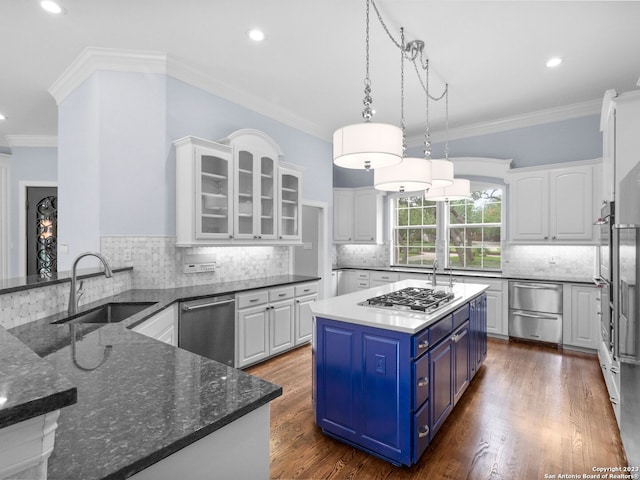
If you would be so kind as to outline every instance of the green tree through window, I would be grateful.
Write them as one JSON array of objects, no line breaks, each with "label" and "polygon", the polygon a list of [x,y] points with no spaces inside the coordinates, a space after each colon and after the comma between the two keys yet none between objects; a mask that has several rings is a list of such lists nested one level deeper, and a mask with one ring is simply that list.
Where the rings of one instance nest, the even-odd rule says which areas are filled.
[{"label": "green tree through window", "polygon": [[501,268],[502,191],[500,187],[475,190],[470,199],[437,204],[436,202],[426,201],[422,196],[398,198],[394,200],[395,210],[392,239],[393,263],[397,265],[420,266],[431,266],[436,256],[436,240],[438,232],[438,214],[442,216],[441,228],[444,227],[443,235],[447,253],[447,265],[454,268],[497,270]]}]

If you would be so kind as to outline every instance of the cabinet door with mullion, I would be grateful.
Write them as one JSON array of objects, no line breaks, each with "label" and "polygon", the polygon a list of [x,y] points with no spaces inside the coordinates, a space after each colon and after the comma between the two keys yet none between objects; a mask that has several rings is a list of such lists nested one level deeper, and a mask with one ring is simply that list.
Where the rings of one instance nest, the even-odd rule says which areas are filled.
[{"label": "cabinet door with mullion", "polygon": [[228,238],[232,236],[233,221],[232,206],[233,192],[232,171],[232,159],[230,155],[225,155],[223,151],[218,152],[212,148],[205,148],[197,145],[194,149],[196,179],[195,186],[196,192],[195,199],[196,238],[206,239],[221,238]]},{"label": "cabinet door with mullion", "polygon": [[277,159],[275,153],[264,152],[239,144],[236,148],[236,195],[235,199],[236,213],[234,224],[235,238],[242,239],[276,239],[276,207],[275,203]]},{"label": "cabinet door with mullion", "polygon": [[300,220],[301,204],[301,173],[293,168],[280,167],[278,171],[278,189],[280,194],[278,208],[279,227],[278,238],[282,240],[295,240],[301,238]]}]

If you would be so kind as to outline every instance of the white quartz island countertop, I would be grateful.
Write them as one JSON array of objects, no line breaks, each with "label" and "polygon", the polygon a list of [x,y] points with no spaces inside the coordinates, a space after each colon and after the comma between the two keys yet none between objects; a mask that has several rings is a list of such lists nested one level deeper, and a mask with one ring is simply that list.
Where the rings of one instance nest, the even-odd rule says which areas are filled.
[{"label": "white quartz island countertop", "polygon": [[372,327],[414,334],[434,323],[488,289],[488,285],[471,283],[455,284],[451,288],[447,285],[439,285],[434,288],[438,290],[453,292],[455,296],[454,300],[430,314],[417,311],[393,309],[362,305],[359,304],[370,298],[389,293],[409,287],[428,288],[433,288],[430,281],[409,279],[330,298],[312,303],[310,307],[314,316]]}]

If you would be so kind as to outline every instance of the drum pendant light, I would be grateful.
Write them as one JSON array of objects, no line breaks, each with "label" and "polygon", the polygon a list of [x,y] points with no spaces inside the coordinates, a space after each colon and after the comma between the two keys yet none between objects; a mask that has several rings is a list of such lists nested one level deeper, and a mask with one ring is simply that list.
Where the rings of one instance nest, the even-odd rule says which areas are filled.
[{"label": "drum pendant light", "polygon": [[[408,192],[414,192],[427,189],[431,186],[431,162],[425,158],[404,157],[400,163],[390,167],[380,168],[374,169],[374,187],[379,190],[403,193]],[[404,71],[405,49],[400,49],[401,57],[401,124],[403,151],[405,151],[405,130],[404,107]],[[404,45],[404,29],[401,27],[401,45]]]},{"label": "drum pendant light", "polygon": [[345,168],[369,170],[394,165],[400,163],[402,159],[402,130],[396,126],[389,124],[370,122],[373,116],[371,90],[371,81],[369,75],[369,20],[370,0],[366,0],[366,70],[364,94],[364,102],[365,107],[362,113],[364,123],[346,126],[336,130],[333,136],[333,161],[335,165]]},{"label": "drum pendant light", "polygon": [[432,187],[426,192],[425,197],[426,200],[437,201],[446,201],[467,199],[471,197],[470,188],[470,182],[468,179],[456,178],[451,185],[436,187]]}]

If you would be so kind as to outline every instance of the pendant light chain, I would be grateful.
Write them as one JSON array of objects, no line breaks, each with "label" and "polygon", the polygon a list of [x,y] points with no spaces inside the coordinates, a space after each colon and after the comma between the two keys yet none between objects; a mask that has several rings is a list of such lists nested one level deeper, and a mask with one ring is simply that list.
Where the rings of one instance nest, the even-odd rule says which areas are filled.
[{"label": "pendant light chain", "polygon": [[449,160],[449,146],[448,142],[449,124],[449,85],[445,83],[445,95],[446,93],[445,102],[445,160]]},{"label": "pendant light chain", "polygon": [[371,82],[369,74],[369,69],[370,65],[369,58],[369,47],[370,39],[369,24],[370,0],[366,0],[366,73],[364,83],[364,93],[365,95],[363,101],[365,107],[361,114],[366,122],[370,122],[373,116],[373,111],[371,107],[372,103],[371,90]]},{"label": "pendant light chain", "polygon": [[[401,119],[402,141],[402,146],[403,158],[406,150],[406,137],[405,128],[404,105],[404,53],[401,49],[401,58],[400,67],[401,75]],[[402,26],[400,30],[401,34],[401,40],[404,45],[404,29]]]},{"label": "pendant light chain", "polygon": [[429,60],[427,59],[425,66],[424,64],[425,76],[426,92],[425,99],[425,103],[426,123],[424,141],[424,154],[426,160],[430,159],[431,155],[431,142],[430,137],[429,114],[429,97],[430,99],[429,90]]}]

